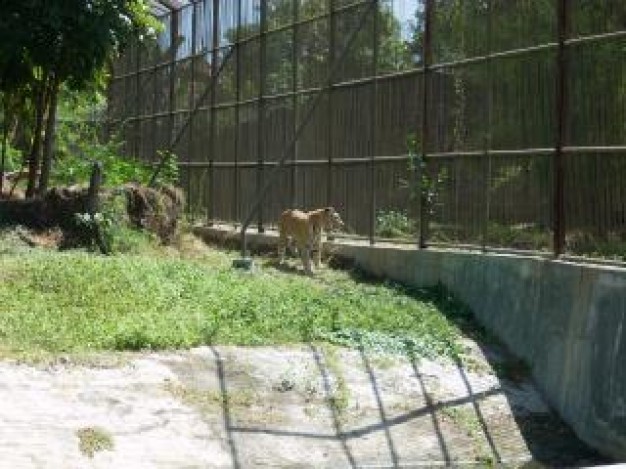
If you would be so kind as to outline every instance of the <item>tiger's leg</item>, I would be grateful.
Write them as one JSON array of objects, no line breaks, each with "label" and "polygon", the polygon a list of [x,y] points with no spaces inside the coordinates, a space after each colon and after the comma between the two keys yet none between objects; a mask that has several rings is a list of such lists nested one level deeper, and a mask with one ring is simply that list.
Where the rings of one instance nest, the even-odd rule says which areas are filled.
[{"label": "tiger's leg", "polygon": [[321,265],[322,244],[321,233],[316,233],[316,234],[314,238],[313,244],[315,251],[314,263],[316,268],[316,269],[320,269]]},{"label": "tiger's leg", "polygon": [[282,231],[280,233],[278,245],[279,263],[281,264],[283,263],[285,259],[285,255],[287,244],[287,238]]},{"label": "tiger's leg", "polygon": [[311,254],[310,243],[303,244],[298,244],[298,248],[300,252],[305,274],[312,275],[311,263],[310,254]]}]

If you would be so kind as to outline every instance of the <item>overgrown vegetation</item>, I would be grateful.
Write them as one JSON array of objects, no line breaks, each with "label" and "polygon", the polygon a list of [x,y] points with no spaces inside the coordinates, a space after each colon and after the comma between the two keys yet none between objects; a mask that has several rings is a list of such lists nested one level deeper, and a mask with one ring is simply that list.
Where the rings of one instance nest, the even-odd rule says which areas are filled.
[{"label": "overgrown vegetation", "polygon": [[283,272],[268,266],[253,275],[231,269],[231,255],[214,252],[188,260],[165,254],[165,250],[153,251],[146,255],[101,257],[81,252],[18,252],[0,257],[0,302],[4,306],[0,319],[0,337],[4,347],[15,353],[50,353],[174,348],[216,343],[253,345],[291,343],[324,340],[347,345],[396,352],[409,350],[420,356],[440,355],[454,357],[460,353],[458,320],[469,319],[469,312],[442,289],[410,290],[392,283],[369,283],[348,273],[328,270],[315,279]]},{"label": "overgrown vegetation", "polygon": [[404,211],[387,210],[389,211],[379,210],[376,216],[376,235],[385,238],[397,238],[414,236],[416,232],[415,223]]}]

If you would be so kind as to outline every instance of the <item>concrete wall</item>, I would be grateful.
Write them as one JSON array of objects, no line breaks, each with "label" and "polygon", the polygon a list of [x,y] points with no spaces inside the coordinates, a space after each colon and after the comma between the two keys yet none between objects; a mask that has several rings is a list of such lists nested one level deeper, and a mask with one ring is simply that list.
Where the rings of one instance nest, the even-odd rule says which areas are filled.
[{"label": "concrete wall", "polygon": [[[486,253],[477,253],[378,245],[374,246],[333,242],[326,245],[336,255],[352,259],[365,271],[416,286],[429,286],[441,282],[471,307],[479,321],[508,345],[510,349],[530,365],[536,382],[546,398],[582,439],[602,452],[619,460],[626,461],[626,269],[612,267],[585,265],[536,258]],[[262,235],[252,234],[250,245],[270,245],[275,242],[272,234]]]}]

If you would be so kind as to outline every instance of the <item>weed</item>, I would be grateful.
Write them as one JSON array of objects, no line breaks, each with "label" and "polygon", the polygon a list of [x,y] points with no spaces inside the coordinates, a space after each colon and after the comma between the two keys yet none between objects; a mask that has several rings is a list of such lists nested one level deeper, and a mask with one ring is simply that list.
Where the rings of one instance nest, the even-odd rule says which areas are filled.
[{"label": "weed", "polygon": [[81,452],[90,458],[94,456],[96,452],[106,450],[112,450],[114,446],[111,434],[106,430],[99,427],[87,427],[77,430],[76,434],[79,440],[79,448]]},{"label": "weed", "polygon": [[209,412],[215,410],[216,406],[227,405],[233,407],[250,407],[255,404],[258,400],[252,389],[247,389],[231,390],[224,396],[220,391],[199,389],[185,386],[168,381],[165,385],[166,390],[186,404],[199,409],[203,412]]},{"label": "weed", "polygon": [[388,238],[410,237],[415,234],[415,222],[409,218],[405,212],[401,211],[392,211],[394,210],[385,211],[381,210],[377,212],[376,219],[376,235],[381,237]]},{"label": "weed", "polygon": [[330,346],[324,346],[323,351],[325,359],[325,364],[335,381],[330,393],[327,397],[329,405],[334,409],[340,418],[344,417],[345,412],[348,407],[350,397],[350,393],[345,380],[340,363],[340,358],[336,349]]}]

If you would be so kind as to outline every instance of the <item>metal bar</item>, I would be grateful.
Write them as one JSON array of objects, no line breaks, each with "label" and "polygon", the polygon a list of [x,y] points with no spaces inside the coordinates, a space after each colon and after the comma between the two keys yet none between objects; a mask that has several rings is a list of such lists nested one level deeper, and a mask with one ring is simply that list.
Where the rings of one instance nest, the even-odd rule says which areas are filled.
[{"label": "metal bar", "polygon": [[[485,199],[484,212],[482,219],[481,234],[481,242],[483,249],[486,249],[488,228],[491,215],[491,188],[492,158],[489,150],[492,144],[493,112],[493,99],[494,77],[495,73],[494,66],[494,60],[490,59],[487,63],[488,82],[487,87],[487,126],[488,130],[485,136],[485,161],[483,165],[485,173],[484,180],[484,195]],[[488,0],[488,44],[492,48],[493,40],[493,4],[494,0]]]},{"label": "metal bar", "polygon": [[584,36],[575,38],[566,38],[563,43],[567,46],[573,46],[581,44],[587,44],[595,42],[607,42],[614,39],[620,39],[626,37],[626,30],[621,30],[608,33],[604,33],[595,35]]},{"label": "metal bar", "polygon": [[[527,155],[551,155],[555,153],[555,148],[538,148],[536,149],[512,150],[495,150],[487,149],[479,151],[465,152],[429,153],[429,159],[453,159],[459,157],[477,157],[484,158],[487,153],[490,158],[494,156],[503,157],[513,157]],[[563,153],[570,153],[574,152],[583,153],[626,153],[626,146],[606,147],[598,147],[591,146],[587,147],[563,147]],[[376,155],[374,161],[376,164],[393,162],[408,162],[413,156],[409,154],[401,155]],[[333,158],[333,164],[338,165],[363,164],[367,164],[372,160],[371,156],[356,158]],[[327,160],[297,160],[296,162],[292,161],[286,161],[282,164],[286,166],[300,165],[304,166],[309,165],[328,165]],[[239,162],[240,167],[256,167],[259,162]],[[226,167],[234,167],[234,162],[221,162],[215,164],[215,166]],[[279,162],[263,161],[264,166],[269,167],[276,166]],[[193,162],[192,166],[202,167],[209,163],[197,162]],[[185,166],[187,162],[180,162],[180,166]]]},{"label": "metal bar", "polygon": [[[298,55],[299,51],[298,36],[299,28],[297,24],[299,16],[299,4],[300,0],[292,0],[294,24],[292,31],[292,86],[293,126],[293,132],[296,132],[298,124],[298,64]],[[297,170],[298,152],[297,141],[294,145],[293,157],[291,194],[290,207],[297,207],[298,172]]]},{"label": "metal bar", "polygon": [[[265,101],[263,97],[266,87],[267,72],[266,68],[267,52],[267,2],[262,1],[260,4],[260,38],[259,83],[259,89],[257,131],[257,156],[259,164],[256,171],[257,194],[262,190],[264,183],[264,178],[263,163],[265,158],[264,137]],[[264,214],[263,207],[259,206],[257,213],[257,230],[260,234],[264,232],[263,221]]]},{"label": "metal bar", "polygon": [[[173,60],[170,67],[169,86],[169,130],[168,135],[171,140],[175,128],[174,123],[175,95],[176,71],[176,66]],[[175,42],[178,35],[178,31],[177,12],[173,11],[170,17],[171,36],[170,39],[170,52],[172,59],[175,58],[176,54]],[[165,154],[163,157],[163,161],[165,161]],[[152,180],[150,186],[153,182]]]},{"label": "metal bar", "polygon": [[[135,97],[134,101],[135,107],[135,114],[139,114],[141,106],[140,81],[140,77],[138,74],[135,78]],[[140,157],[139,156],[140,146],[140,141],[141,131],[135,127],[135,131],[133,137],[133,153],[136,158]],[[135,43],[135,47],[134,47],[136,55],[135,60],[135,65],[138,70],[140,64],[139,43]]]},{"label": "metal bar", "polygon": [[[371,127],[370,133],[372,152],[370,158],[369,169],[368,173],[369,177],[369,188],[370,192],[369,197],[369,241],[370,245],[375,245],[376,215],[376,194],[375,171],[375,157],[377,150],[377,139],[378,91],[378,82],[374,79],[373,86],[373,91],[371,94]],[[373,51],[372,56],[372,71],[374,76],[377,76],[378,66],[379,42],[379,0],[375,0],[374,5],[372,44]]]},{"label": "metal bar", "polygon": [[[246,256],[247,246],[246,231],[256,212],[261,204],[264,200],[270,185],[278,175],[278,171],[293,148],[306,126],[309,122],[322,97],[321,91],[315,98],[297,129],[294,135],[288,144],[284,147],[280,157],[277,161],[277,165],[267,179],[261,191],[257,194],[252,207],[242,226],[241,233],[242,257]],[[348,49],[352,44],[358,32],[360,31],[365,20],[369,14],[376,0],[370,0],[368,7],[363,12],[360,17],[356,28],[351,33],[339,56],[338,60],[328,73],[326,83],[331,82],[338,70],[338,65],[343,61]]]},{"label": "metal bar", "polygon": [[555,257],[561,256],[565,246],[565,219],[564,188],[565,170],[564,166],[563,149],[565,138],[565,133],[567,105],[567,60],[565,42],[568,35],[568,0],[557,0],[558,22],[558,40],[559,46],[557,56],[557,73],[556,80],[557,94],[556,105],[557,123],[554,160],[554,209],[553,249]]},{"label": "metal bar", "polygon": [[509,58],[554,49],[558,47],[558,43],[547,43],[540,45],[506,51],[489,54],[481,56],[477,56],[453,61],[432,64],[431,70],[438,70],[447,68],[451,68],[482,63],[494,58]]},{"label": "metal bar", "polygon": [[235,129],[234,152],[233,191],[233,208],[235,221],[240,218],[239,201],[240,182],[239,163],[239,140],[240,114],[241,104],[239,104],[241,97],[241,47],[240,40],[242,23],[241,0],[237,0],[237,5],[238,9],[237,14],[237,26],[235,50],[236,57],[236,68],[235,72],[236,88],[236,102],[238,103],[235,107]]},{"label": "metal bar", "polygon": [[[333,195],[332,191],[333,167],[333,119],[332,82],[330,80],[327,95],[327,157],[328,161],[326,185],[326,206],[331,206]],[[330,11],[329,22],[329,67],[333,67],[335,60],[336,32],[336,23],[335,0],[329,0],[329,7]]]},{"label": "metal bar", "polygon": [[[188,125],[189,129],[188,138],[188,153],[187,157],[189,162],[192,161],[194,146],[194,118],[196,114],[192,112],[195,102],[195,61],[192,57],[190,67],[191,82],[189,89],[189,110]],[[192,172],[190,167],[187,173],[187,212],[193,223],[194,213],[192,208],[194,204],[192,200]],[[195,50],[196,46],[196,6],[192,5],[192,23],[191,33],[192,35],[191,48],[192,54]]]},{"label": "metal bar", "polygon": [[[429,138],[429,125],[428,116],[429,102],[428,98],[429,90],[429,83],[431,74],[432,52],[432,28],[434,4],[433,0],[426,0],[425,7],[425,19],[423,49],[423,63],[424,71],[422,81],[423,90],[422,93],[422,118],[421,141],[422,160],[425,162],[428,150]],[[418,247],[425,248],[428,234],[428,202],[425,198],[422,183],[423,178],[422,171],[427,171],[426,165],[424,164],[418,167],[419,207],[419,224]]]},{"label": "metal bar", "polygon": [[[219,73],[217,68],[218,58],[219,30],[219,15],[220,5],[219,0],[213,0],[212,35],[212,47],[211,70],[212,74],[210,86],[208,88],[210,95],[210,117],[209,140],[210,155],[209,156],[209,200],[207,212],[207,225],[211,226],[215,217],[215,174],[214,167],[216,147],[216,133],[217,127],[215,107],[216,101],[216,90]],[[219,70],[221,71],[222,67],[226,62],[225,58],[222,62]]]}]

